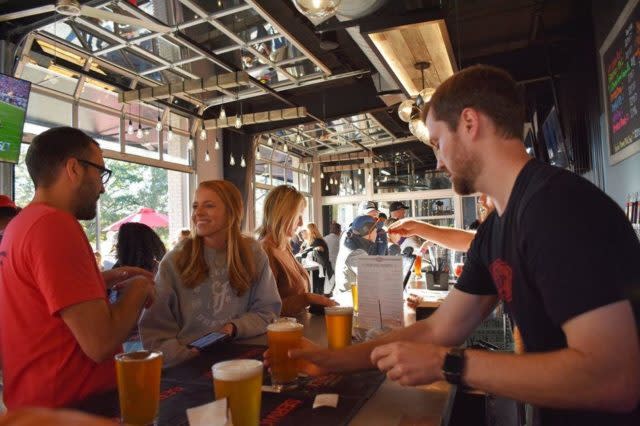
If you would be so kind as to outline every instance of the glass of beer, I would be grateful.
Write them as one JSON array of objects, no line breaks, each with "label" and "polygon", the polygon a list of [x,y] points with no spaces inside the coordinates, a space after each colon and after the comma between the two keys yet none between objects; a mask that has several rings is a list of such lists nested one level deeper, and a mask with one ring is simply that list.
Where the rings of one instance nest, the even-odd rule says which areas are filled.
[{"label": "glass of beer", "polygon": [[358,284],[356,283],[351,283],[351,289],[353,305],[353,310],[354,316],[357,316],[358,312]]},{"label": "glass of beer", "polygon": [[255,360],[241,359],[215,363],[212,368],[215,396],[216,400],[226,398],[231,412],[231,418],[233,426],[255,426],[260,423],[261,391],[263,372],[262,362]]},{"label": "glass of beer", "polygon": [[115,362],[121,417],[122,423],[140,425],[154,424],[157,419],[159,407],[160,383],[163,356],[160,351],[142,351],[122,353],[115,356]]},{"label": "glass of beer", "polygon": [[332,307],[325,307],[325,317],[327,333],[328,345],[330,349],[339,349],[350,345],[352,337],[352,330],[353,308],[344,306],[336,306]]},{"label": "glass of beer", "polygon": [[271,357],[271,381],[273,386],[278,390],[295,387],[297,384],[297,377],[298,371],[296,361],[289,358],[288,353],[289,349],[300,348],[304,325],[290,319],[288,320],[279,320],[267,326],[267,334],[269,350]]},{"label": "glass of beer", "polygon": [[416,277],[422,277],[422,258],[421,254],[419,254],[415,257],[414,266],[414,273]]}]

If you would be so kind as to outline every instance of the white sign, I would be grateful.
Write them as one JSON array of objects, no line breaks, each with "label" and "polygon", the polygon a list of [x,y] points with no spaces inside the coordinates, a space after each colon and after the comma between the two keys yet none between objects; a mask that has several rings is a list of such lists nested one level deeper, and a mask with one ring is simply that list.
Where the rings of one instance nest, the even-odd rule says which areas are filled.
[{"label": "white sign", "polygon": [[358,270],[357,278],[358,288],[358,325],[363,328],[400,327],[403,323],[403,281],[402,260],[401,256],[363,256],[356,259]]}]

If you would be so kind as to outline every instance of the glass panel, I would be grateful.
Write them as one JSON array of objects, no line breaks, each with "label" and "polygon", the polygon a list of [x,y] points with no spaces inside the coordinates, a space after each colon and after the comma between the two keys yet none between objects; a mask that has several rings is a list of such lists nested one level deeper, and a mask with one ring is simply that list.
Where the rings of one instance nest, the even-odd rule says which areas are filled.
[{"label": "glass panel", "polygon": [[188,147],[189,137],[185,135],[174,133],[174,135],[170,141],[166,141],[163,145],[163,157],[164,161],[181,164],[189,165],[189,151]]},{"label": "glass panel", "polygon": [[278,150],[274,150],[272,158],[272,162],[276,164],[285,165],[286,163],[288,154],[285,153]]},{"label": "glass panel", "polygon": [[[119,36],[128,40],[151,34],[152,32],[144,27],[127,24],[120,24],[112,21],[104,20],[98,20],[96,23],[103,28]],[[115,5],[111,4],[104,7],[105,10],[118,14],[136,18],[135,17],[123,9]]]},{"label": "glass panel", "polygon": [[56,21],[56,22],[50,24],[42,27],[42,31],[46,32],[70,43],[80,47],[83,47],[82,43],[78,40],[78,36],[68,24],[64,22],[60,22]]},{"label": "glass panel", "polygon": [[197,55],[194,51],[167,41],[164,38],[159,37],[143,41],[136,44],[151,53],[164,59],[170,62],[176,62],[180,60],[190,58]]},{"label": "glass panel", "polygon": [[[159,136],[154,126],[148,126],[143,132],[143,138],[137,138],[137,122],[132,120],[134,129],[133,135],[125,131],[125,153],[136,155],[148,158],[156,159],[160,159],[159,150]],[[128,118],[125,124],[125,130],[128,126]]]},{"label": "glass panel", "polygon": [[170,123],[173,129],[180,129],[186,131],[190,130],[189,129],[189,118],[178,114],[172,113],[170,115]]},{"label": "glass panel", "polygon": [[463,229],[469,229],[469,226],[479,218],[478,214],[477,201],[478,197],[474,196],[462,196],[462,205]]},{"label": "glass panel", "polygon": [[255,169],[255,182],[267,185],[269,185],[272,183],[270,181],[269,164],[262,160],[256,160]]},{"label": "glass panel", "polygon": [[437,199],[416,200],[416,217],[441,216],[448,216],[454,214],[453,202],[453,198],[441,198]]},{"label": "glass panel", "polygon": [[82,43],[86,50],[87,46],[90,51],[95,52],[110,47],[112,44],[108,41],[93,33],[91,29],[87,28],[80,24],[74,22],[74,26],[77,30],[76,32]]},{"label": "glass panel", "polygon": [[264,20],[256,11],[250,8],[237,13],[219,18],[218,21],[235,34],[237,35],[246,42],[269,35],[269,30],[271,29],[271,25]]},{"label": "glass panel", "polygon": [[310,178],[308,174],[304,173],[297,173],[299,176],[299,190],[303,192],[311,192],[310,183]]},{"label": "glass panel", "polygon": [[285,170],[282,166],[273,165],[271,166],[272,174],[272,185],[274,186],[278,186],[286,183],[285,178]]},{"label": "glass panel", "polygon": [[120,116],[107,114],[82,106],[78,106],[78,127],[85,132],[98,141],[102,149],[107,149],[120,152],[119,134],[120,128]]},{"label": "glass panel", "polygon": [[[122,52],[124,56],[122,66],[131,70],[135,71],[136,73],[140,73],[156,67],[160,64],[159,63],[153,62],[144,58],[128,49],[124,49],[119,52]],[[147,75],[147,77],[154,78],[151,73]]]},{"label": "glass panel", "polygon": [[[29,123],[47,127],[68,126],[72,125],[72,105],[68,102],[36,93],[32,91],[30,95],[29,100],[26,118]],[[25,127],[25,133],[29,132],[29,128]]]},{"label": "glass panel", "polygon": [[267,195],[269,191],[264,189],[256,188],[255,191],[255,218],[256,230],[262,225],[264,208],[264,202]]},{"label": "glass panel", "polygon": [[357,215],[358,203],[342,203],[344,204],[328,205],[323,206],[323,215],[325,227],[326,228],[325,232],[328,233],[328,224],[335,221],[337,223],[341,225],[343,231],[346,231]]},{"label": "glass panel", "polygon": [[118,93],[106,87],[106,85],[95,80],[87,79],[81,91],[80,98],[99,104],[119,110],[122,106],[118,99]]},{"label": "glass panel", "polygon": [[20,78],[31,81],[33,83],[39,86],[48,88],[67,94],[74,94],[75,92],[78,81],[78,75],[63,68],[52,65],[50,69],[46,69],[33,64],[27,63],[20,77]]},{"label": "glass panel", "polygon": [[303,223],[309,223],[313,221],[312,213],[311,212],[313,211],[312,198],[310,197],[305,197],[306,203],[305,208],[303,212],[302,219],[303,217]]}]

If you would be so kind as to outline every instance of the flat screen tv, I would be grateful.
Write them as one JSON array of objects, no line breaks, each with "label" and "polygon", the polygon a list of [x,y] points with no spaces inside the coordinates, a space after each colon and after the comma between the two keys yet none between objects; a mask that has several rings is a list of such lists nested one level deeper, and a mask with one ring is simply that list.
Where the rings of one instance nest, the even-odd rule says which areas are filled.
[{"label": "flat screen tv", "polygon": [[19,158],[25,120],[31,85],[29,81],[18,79],[4,74],[0,74],[0,161],[6,162],[17,163]]}]

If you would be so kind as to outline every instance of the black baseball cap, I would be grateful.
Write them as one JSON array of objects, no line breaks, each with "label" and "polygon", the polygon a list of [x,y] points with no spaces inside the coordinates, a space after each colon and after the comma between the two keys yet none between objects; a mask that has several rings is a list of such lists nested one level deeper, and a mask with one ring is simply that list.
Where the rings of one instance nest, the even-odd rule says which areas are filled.
[{"label": "black baseball cap", "polygon": [[403,204],[403,202],[399,201],[395,201],[391,203],[389,207],[389,211],[391,212],[403,209],[407,209],[411,208]]}]

